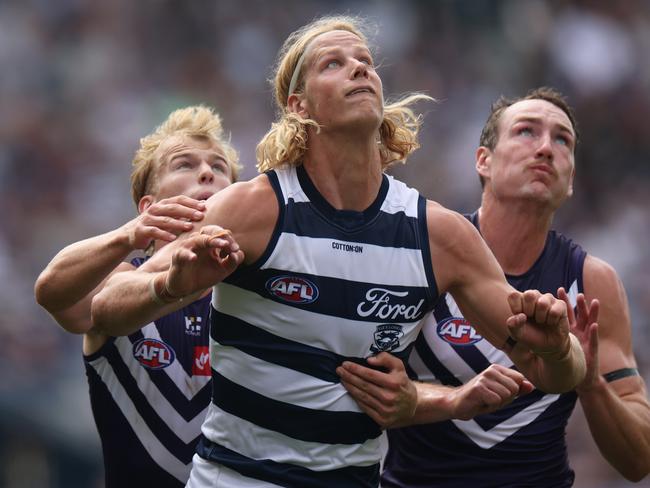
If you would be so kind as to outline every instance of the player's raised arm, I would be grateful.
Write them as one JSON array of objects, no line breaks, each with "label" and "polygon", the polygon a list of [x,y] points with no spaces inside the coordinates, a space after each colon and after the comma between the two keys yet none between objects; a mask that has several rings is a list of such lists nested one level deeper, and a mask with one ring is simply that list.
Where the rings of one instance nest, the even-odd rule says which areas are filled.
[{"label": "player's raised arm", "polygon": [[[585,377],[585,364],[584,355],[576,338],[570,332],[565,303],[549,294],[544,295],[536,291],[518,292],[508,284],[498,263],[474,227],[463,217],[430,202],[427,210],[432,260],[440,290],[450,292],[466,318],[476,326],[480,334],[509,355],[519,370],[540,389],[546,392],[564,392],[572,389]],[[440,228],[448,229],[444,235],[433,230]]]}]

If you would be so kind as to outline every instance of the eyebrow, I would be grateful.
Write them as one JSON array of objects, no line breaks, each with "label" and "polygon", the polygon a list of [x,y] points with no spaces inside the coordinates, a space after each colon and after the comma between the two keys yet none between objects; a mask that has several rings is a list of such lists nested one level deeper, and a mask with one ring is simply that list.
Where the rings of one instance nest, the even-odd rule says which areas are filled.
[{"label": "eyebrow", "polygon": [[[513,126],[521,122],[526,122],[536,124],[538,125],[542,123],[542,117],[526,116],[521,116],[515,118],[512,125]],[[575,134],[573,130],[572,130],[566,125],[562,123],[558,122],[554,122],[554,125],[557,126],[560,131],[570,134],[571,136],[575,138]]]},{"label": "eyebrow", "polygon": [[[341,54],[343,52],[343,48],[340,46],[324,46],[315,48],[312,52],[313,63],[317,64],[320,59],[329,55]],[[351,46],[356,52],[361,51],[365,54],[368,54],[372,59],[372,54],[368,46],[362,43]]]},{"label": "eyebrow", "polygon": [[[196,159],[196,155],[194,154],[192,150],[187,150],[176,153],[169,160],[170,163],[174,161],[175,159],[184,157],[188,157]],[[208,154],[210,154],[212,160],[221,160],[227,163],[225,155],[217,151],[212,151]]]}]

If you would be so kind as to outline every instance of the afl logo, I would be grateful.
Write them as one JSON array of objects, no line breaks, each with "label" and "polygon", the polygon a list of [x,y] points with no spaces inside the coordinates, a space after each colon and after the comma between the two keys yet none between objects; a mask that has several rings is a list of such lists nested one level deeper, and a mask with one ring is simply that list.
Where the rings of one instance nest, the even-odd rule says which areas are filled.
[{"label": "afl logo", "polygon": [[171,364],[175,358],[175,352],[169,345],[164,342],[150,338],[143,338],[133,344],[133,355],[144,367],[155,370],[165,368]]},{"label": "afl logo", "polygon": [[294,303],[310,303],[315,301],[318,297],[319,292],[315,285],[307,279],[294,276],[280,276],[282,277],[273,278],[266,282],[266,288],[268,292],[284,301]]},{"label": "afl logo", "polygon": [[437,333],[443,340],[450,344],[460,346],[465,346],[474,344],[482,340],[482,338],[469,323],[467,320],[461,317],[457,319],[453,317],[439,323],[437,327]]}]

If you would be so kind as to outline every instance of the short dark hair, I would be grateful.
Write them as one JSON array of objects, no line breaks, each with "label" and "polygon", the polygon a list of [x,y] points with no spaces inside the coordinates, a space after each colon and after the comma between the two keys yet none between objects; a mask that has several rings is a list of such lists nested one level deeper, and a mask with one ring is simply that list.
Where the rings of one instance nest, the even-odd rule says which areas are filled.
[{"label": "short dark hair", "polygon": [[[499,121],[502,114],[507,108],[516,103],[526,100],[544,100],[553,104],[562,110],[566,114],[570,121],[575,134],[576,146],[578,142],[579,136],[576,119],[572,108],[568,103],[564,95],[554,88],[544,86],[528,91],[525,96],[517,98],[507,98],[501,95],[498,100],[491,105],[490,113],[481,133],[480,140],[480,146],[485,146],[491,150],[495,150],[499,135]],[[482,187],[485,183],[483,177],[479,175]]]}]

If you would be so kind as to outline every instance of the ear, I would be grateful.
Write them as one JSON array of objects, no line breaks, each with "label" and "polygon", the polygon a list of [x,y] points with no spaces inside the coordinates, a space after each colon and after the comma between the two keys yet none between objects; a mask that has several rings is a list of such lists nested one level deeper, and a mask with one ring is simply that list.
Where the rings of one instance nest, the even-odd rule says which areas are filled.
[{"label": "ear", "polygon": [[306,101],[302,93],[293,93],[288,97],[287,104],[287,108],[289,112],[295,113],[306,119],[310,117],[306,107]]},{"label": "ear", "polygon": [[138,204],[138,212],[141,213],[143,212],[155,202],[153,196],[151,195],[144,195],[140,200]]},{"label": "ear", "polygon": [[573,194],[573,187],[575,172],[575,164],[572,169],[570,177],[568,190],[567,193],[567,197],[571,197]]},{"label": "ear", "polygon": [[488,147],[484,146],[480,146],[476,152],[476,164],[475,166],[478,174],[484,178],[488,178],[490,174],[491,164],[491,159],[492,155],[491,151]]}]

